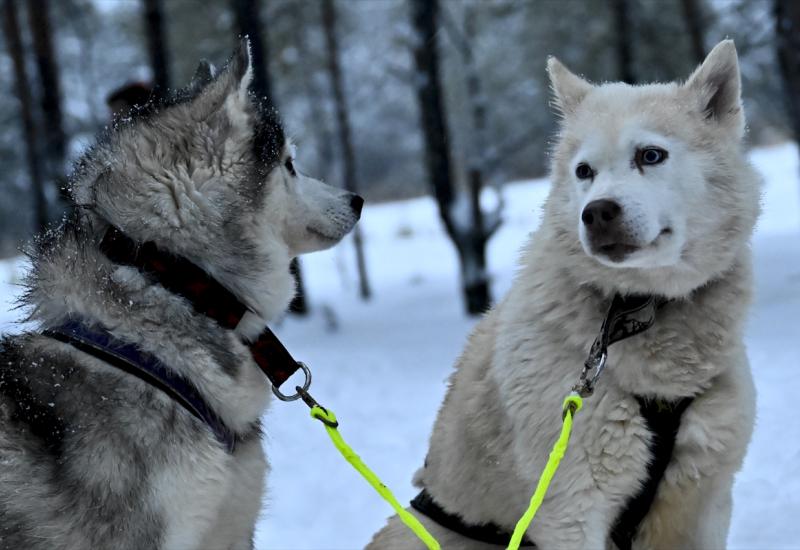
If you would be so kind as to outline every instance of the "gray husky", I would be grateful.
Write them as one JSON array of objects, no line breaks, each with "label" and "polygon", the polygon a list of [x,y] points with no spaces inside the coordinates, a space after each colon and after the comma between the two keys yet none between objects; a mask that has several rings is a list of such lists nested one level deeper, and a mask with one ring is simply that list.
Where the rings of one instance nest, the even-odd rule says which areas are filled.
[{"label": "gray husky", "polygon": [[[302,175],[294,166],[292,149],[274,112],[264,107],[247,91],[252,77],[248,44],[245,40],[217,76],[209,64],[202,64],[189,87],[158,107],[112,129],[78,163],[71,188],[75,215],[37,243],[24,301],[43,330],[0,339],[0,549],[251,549],[255,522],[260,509],[267,464],[261,445],[259,420],[270,400],[270,384],[256,365],[247,342],[259,336],[267,322],[283,312],[295,292],[288,265],[295,255],[331,247],[350,231],[360,216],[363,199]],[[247,309],[237,326],[227,326],[198,311],[184,295],[161,283],[167,279],[181,285],[182,272],[151,273],[115,259],[102,248],[112,230],[120,237],[155,252],[159,260],[181,259],[179,265],[196,270]],[[106,361],[101,354],[52,336],[67,322],[94,336],[103,335],[116,355],[130,354],[163,370],[162,377],[196,408],[224,428],[225,440],[165,389]]]},{"label": "gray husky", "polygon": [[[552,184],[541,227],[524,250],[521,269],[509,294],[479,323],[458,363],[433,430],[426,462],[414,479],[423,492],[414,502],[414,511],[446,549],[490,549],[506,544],[536,485],[561,427],[561,404],[578,377],[586,355],[614,296],[646,297],[659,303],[652,327],[609,348],[607,369],[577,415],[570,445],[539,512],[527,532],[528,541],[543,549],[663,548],[708,549],[726,547],[734,475],[740,467],[754,426],[755,394],[742,337],[752,284],[749,242],[759,211],[760,179],[747,161],[742,142],[745,127],[736,50],[731,40],[720,43],[686,82],[635,86],[618,83],[591,85],[551,58],[548,67],[556,105],[563,118],[552,161]],[[369,548],[394,550],[424,548],[395,516],[375,537]]]}]

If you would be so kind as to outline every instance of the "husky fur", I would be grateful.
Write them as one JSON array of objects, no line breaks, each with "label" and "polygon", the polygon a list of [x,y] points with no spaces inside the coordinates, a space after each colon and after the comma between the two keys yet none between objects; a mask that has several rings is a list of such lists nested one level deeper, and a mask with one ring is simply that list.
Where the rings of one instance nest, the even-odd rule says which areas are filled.
[{"label": "husky fur", "polygon": [[[270,400],[269,383],[253,361],[245,342],[259,334],[267,322],[284,311],[295,291],[288,264],[296,254],[326,248],[340,240],[357,223],[362,199],[295,172],[292,149],[274,112],[260,105],[248,91],[252,76],[248,43],[244,41],[223,70],[215,77],[210,66],[202,63],[192,84],[172,99],[110,130],[78,164],[71,187],[76,213],[57,230],[41,239],[32,255],[32,266],[24,302],[42,328],[57,326],[72,317],[106,328],[116,337],[152,355],[190,381],[237,437],[236,450],[229,455],[210,430],[160,390],[64,343],[33,332],[0,340],[0,549],[250,549],[268,467],[261,445],[259,420]],[[162,249],[186,258],[206,270],[251,309],[235,331],[224,329],[211,319],[196,313],[186,300],[144,277],[134,268],[112,264],[99,250],[99,242],[111,224],[138,242],[153,241]]]},{"label": "husky fur", "polygon": [[[523,251],[520,270],[509,294],[477,325],[456,367],[433,430],[427,459],[413,480],[444,509],[473,525],[492,522],[511,532],[526,507],[561,427],[561,405],[575,382],[613,294],[652,294],[669,299],[649,331],[611,346],[606,370],[576,418],[570,446],[527,535],[541,549],[615,548],[608,535],[613,522],[646,477],[651,436],[633,396],[667,400],[695,396],[683,416],[672,458],[634,542],[634,548],[725,548],[730,518],[732,482],[742,462],[754,424],[755,392],[741,335],[753,285],[749,241],[759,212],[760,180],[746,158],[742,143],[744,126],[737,55],[732,41],[721,42],[686,82],[635,86],[618,83],[591,85],[551,58],[548,70],[562,124],[552,159],[552,189],[544,209],[542,225]],[[594,243],[582,215],[597,200],[614,200],[623,211],[616,242],[627,246],[621,251]],[[368,547],[374,549],[415,549],[424,547],[394,516]],[[496,548],[457,535],[413,511],[447,549]],[[658,165],[640,165],[639,152],[654,145],[669,153]],[[578,179],[575,171],[581,162],[590,165],[592,178]]]}]

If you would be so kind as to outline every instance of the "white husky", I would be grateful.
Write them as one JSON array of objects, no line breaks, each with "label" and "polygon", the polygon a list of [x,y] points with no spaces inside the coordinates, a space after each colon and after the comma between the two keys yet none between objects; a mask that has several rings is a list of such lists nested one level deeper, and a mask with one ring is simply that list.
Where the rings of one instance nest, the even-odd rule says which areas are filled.
[{"label": "white husky", "polygon": [[[614,527],[647,478],[656,438],[642,412],[644,403],[690,403],[681,416],[675,442],[649,508],[632,511],[646,514],[627,541],[634,548],[721,548],[726,545],[734,474],[740,468],[753,427],[755,394],[741,335],[752,286],[749,240],[759,212],[760,181],[744,155],[742,140],[745,124],[740,97],[740,78],[734,42],[721,42],[686,82],[638,86],[614,83],[591,85],[551,58],[548,69],[562,123],[552,162],[552,189],[544,211],[543,224],[524,251],[521,270],[511,291],[476,328],[457,367],[431,437],[428,457],[414,480],[446,515],[474,528],[489,525],[509,534],[528,503],[561,426],[561,403],[572,387],[613,295],[656,295],[662,304],[652,329],[611,346],[606,372],[576,418],[571,444],[545,500],[526,536],[541,549],[614,548]],[[446,549],[497,548],[444,526],[414,511]],[[395,518],[373,539],[370,548],[401,549],[423,547]]]}]

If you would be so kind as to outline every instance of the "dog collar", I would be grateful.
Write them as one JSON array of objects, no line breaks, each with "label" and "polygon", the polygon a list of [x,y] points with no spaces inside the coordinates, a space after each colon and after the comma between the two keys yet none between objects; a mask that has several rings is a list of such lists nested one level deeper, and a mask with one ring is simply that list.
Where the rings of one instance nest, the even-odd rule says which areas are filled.
[{"label": "dog collar", "polygon": [[[106,232],[99,248],[113,263],[134,267],[172,293],[179,295],[189,301],[196,312],[214,320],[222,327],[231,330],[235,329],[249,308],[231,292],[201,268],[187,259],[162,250],[153,242],[138,243],[112,225]],[[300,394],[288,398],[280,393],[279,387],[299,369],[303,369],[306,375],[305,390],[310,383],[310,374],[307,368],[295,360],[272,331],[267,326],[259,336],[249,347],[254,361],[269,379],[277,396],[282,399],[297,399]]]}]

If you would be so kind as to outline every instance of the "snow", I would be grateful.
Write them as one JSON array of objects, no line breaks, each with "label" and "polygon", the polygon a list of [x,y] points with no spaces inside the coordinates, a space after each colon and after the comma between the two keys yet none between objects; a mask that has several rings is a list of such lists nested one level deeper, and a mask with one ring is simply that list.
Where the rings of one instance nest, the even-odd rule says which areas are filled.
[{"label": "snow", "polygon": [[[306,284],[314,311],[308,319],[288,318],[273,328],[296,357],[311,365],[314,375],[312,394],[339,416],[342,435],[404,503],[416,494],[409,480],[423,461],[430,430],[446,388],[446,380],[475,320],[463,316],[456,256],[441,227],[433,199],[420,199],[365,207],[362,221],[368,269],[375,296],[368,304],[358,300],[353,245],[347,241],[333,250],[304,257]],[[793,143],[753,151],[753,162],[765,176],[764,213],[753,241],[757,284],[756,299],[748,325],[747,344],[759,394],[757,426],[743,470],[737,477],[729,547],[735,549],[800,548],[793,523],[800,510],[800,424],[790,406],[800,363],[800,185],[798,178],[798,150]],[[334,450],[321,424],[311,419],[304,404],[274,402],[265,419],[266,447],[272,467],[267,498],[256,536],[257,549],[361,549],[392,511]],[[508,184],[505,188],[505,222],[491,242],[488,257],[496,298],[510,287],[519,249],[538,224],[539,210],[548,190],[545,179]],[[21,260],[0,263],[0,330],[18,330],[11,322],[20,312],[5,312],[19,288],[8,282],[21,274]]]}]

